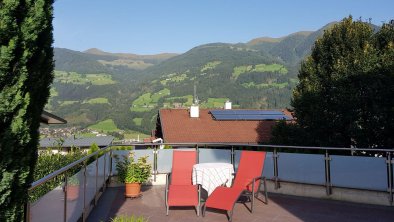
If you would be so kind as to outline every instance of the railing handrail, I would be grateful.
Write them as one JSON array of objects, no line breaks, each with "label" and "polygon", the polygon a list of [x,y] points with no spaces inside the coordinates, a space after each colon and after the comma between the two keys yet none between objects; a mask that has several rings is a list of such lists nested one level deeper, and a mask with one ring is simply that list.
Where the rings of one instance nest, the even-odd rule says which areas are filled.
[{"label": "railing handrail", "polygon": [[201,144],[201,147],[206,146],[227,146],[225,147],[231,146],[238,147],[247,146],[252,147],[275,148],[285,148],[294,149],[315,150],[326,150],[349,151],[362,151],[389,152],[394,152],[394,148],[391,149],[387,148],[360,148],[356,147],[352,148],[344,147],[333,147],[311,146],[300,146],[278,145],[268,145],[256,144],[234,143],[140,143],[137,142],[133,143],[113,143],[112,146],[157,146],[161,145],[178,146],[200,146]]},{"label": "railing handrail", "polygon": [[97,155],[101,152],[110,150],[111,149],[111,145],[108,146],[95,152],[76,161],[69,164],[69,165],[62,167],[62,168],[51,173],[38,180],[33,182],[29,188],[29,192],[30,191],[34,189],[42,184],[59,175],[67,171],[77,165],[88,159]]}]

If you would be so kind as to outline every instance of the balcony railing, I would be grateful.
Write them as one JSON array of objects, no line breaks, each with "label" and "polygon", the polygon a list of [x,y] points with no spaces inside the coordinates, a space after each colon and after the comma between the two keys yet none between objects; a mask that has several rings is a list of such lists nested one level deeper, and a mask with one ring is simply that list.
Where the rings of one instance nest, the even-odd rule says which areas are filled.
[{"label": "balcony railing", "polygon": [[[203,144],[199,143],[165,144],[138,143],[134,144],[124,144],[115,146],[135,146],[135,158],[148,155],[148,161],[153,165],[153,180],[156,181],[157,175],[171,171],[173,149],[159,149],[164,145],[171,146],[178,149],[196,149],[198,153],[198,162],[224,162],[231,163],[237,169],[240,158],[241,149],[261,150],[267,152],[263,175],[273,182],[276,189],[281,189],[280,182],[288,182],[324,186],[326,191],[326,195],[332,195],[332,188],[347,188],[372,191],[387,192],[388,204],[393,205],[393,179],[394,163],[393,159],[394,149],[372,149],[321,147],[279,146],[269,145],[227,144]],[[104,192],[110,178],[117,173],[115,168],[116,162],[115,155],[128,155],[129,150],[114,150],[110,146],[81,159],[33,183],[29,190],[30,194],[50,181],[60,177],[62,178],[61,184],[37,200],[26,205],[26,221],[85,221],[91,209],[96,205],[100,195]],[[70,186],[71,178],[77,178],[78,184],[78,194],[71,194]],[[71,170],[76,167],[82,168],[74,176],[64,176]],[[374,156],[352,156],[353,153],[373,153],[381,154]],[[304,152],[312,152],[318,154],[308,154]],[[93,162],[87,163],[94,158]]]}]

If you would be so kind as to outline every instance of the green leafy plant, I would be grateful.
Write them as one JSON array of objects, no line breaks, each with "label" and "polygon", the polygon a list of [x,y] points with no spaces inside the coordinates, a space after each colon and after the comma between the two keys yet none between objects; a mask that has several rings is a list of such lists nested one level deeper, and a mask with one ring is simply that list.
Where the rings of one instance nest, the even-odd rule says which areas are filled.
[{"label": "green leafy plant", "polygon": [[131,216],[125,215],[122,215],[118,216],[114,217],[116,218],[111,218],[110,222],[148,222],[148,219],[144,218],[146,217],[141,216],[137,217],[133,215]]},{"label": "green leafy plant", "polygon": [[134,156],[134,152],[130,152],[129,156],[125,156],[121,159],[117,156],[115,157],[117,160],[116,168],[118,172],[118,178],[120,182],[127,183],[141,183],[146,182],[151,175],[151,171],[152,167],[151,164],[147,163],[147,160],[148,156],[141,157],[136,161],[135,162]]},{"label": "green leafy plant", "polygon": [[[53,153],[51,149],[46,150],[40,152],[37,161],[34,173],[34,180],[36,181],[55,171],[84,157],[86,154],[78,148],[74,147],[70,152],[65,154],[57,153]],[[29,198],[32,203],[56,187],[61,185],[64,181],[64,173],[55,178],[46,182],[35,189],[30,193]],[[74,183],[72,182],[79,179],[72,179],[77,172],[81,169],[81,166],[76,166],[71,169],[67,172],[68,180],[68,184]],[[61,149],[58,146],[57,149]]]}]

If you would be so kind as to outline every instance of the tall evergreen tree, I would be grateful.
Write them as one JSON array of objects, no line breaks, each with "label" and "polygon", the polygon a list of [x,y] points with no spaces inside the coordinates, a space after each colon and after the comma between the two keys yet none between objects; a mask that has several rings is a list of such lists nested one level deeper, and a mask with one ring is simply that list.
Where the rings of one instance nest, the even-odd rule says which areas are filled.
[{"label": "tall evergreen tree", "polygon": [[324,33],[323,37],[316,41],[312,53],[302,64],[298,76],[300,81],[293,93],[292,105],[299,125],[308,135],[310,144],[322,146],[347,146],[354,145],[360,147],[393,147],[394,145],[390,135],[393,131],[394,117],[394,103],[392,99],[394,95],[394,72],[393,68],[394,54],[394,31],[392,25],[385,24],[379,32],[375,33],[369,24],[359,21],[353,21],[351,16]]},{"label": "tall evergreen tree", "polygon": [[40,120],[40,115],[48,99],[50,85],[53,79],[53,50],[52,46],[53,40],[52,27],[53,9],[53,0],[0,0],[0,89],[0,171],[0,221],[23,221],[23,207],[28,198],[28,188],[33,179],[33,170],[36,162],[38,141],[39,136],[38,131]]}]

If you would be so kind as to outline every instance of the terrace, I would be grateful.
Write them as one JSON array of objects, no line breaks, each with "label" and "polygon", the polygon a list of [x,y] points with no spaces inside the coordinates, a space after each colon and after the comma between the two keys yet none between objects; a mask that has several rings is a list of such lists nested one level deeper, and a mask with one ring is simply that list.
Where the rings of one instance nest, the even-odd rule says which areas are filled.
[{"label": "terrace", "polygon": [[[366,149],[272,146],[236,144],[167,144],[176,147],[197,149],[199,162],[221,162],[232,163],[236,170],[239,162],[241,149],[263,150],[267,152],[263,174],[268,180],[269,201],[268,205],[259,200],[255,202],[255,210],[252,215],[243,203],[236,203],[232,221],[392,221],[394,217],[393,198],[393,174],[394,166],[392,156],[394,151],[384,149],[376,150]],[[126,155],[131,151],[115,150],[111,147],[104,148],[105,153],[99,157],[99,152],[94,153],[59,170],[32,184],[29,192],[32,194],[49,182],[55,180],[61,181],[61,185],[26,206],[26,221],[106,221],[118,215],[141,215],[152,221],[194,221],[228,221],[224,212],[208,210],[205,217],[197,217],[194,208],[171,208],[169,216],[165,216],[163,174],[171,171],[172,155],[172,149],[160,149],[160,145],[154,144],[143,144],[151,149],[137,149],[141,144],[129,144],[138,147],[134,150],[136,157],[148,155],[153,167],[152,184],[143,186],[143,196],[135,199],[124,198],[124,188],[115,182],[114,178],[117,173],[115,169],[116,160],[113,155]],[[75,196],[66,187],[72,186],[71,177],[78,179],[79,193]],[[359,156],[350,154],[373,152],[384,154],[375,157]],[[79,169],[74,176],[66,176],[68,171]],[[95,158],[90,164],[85,160]]]}]

